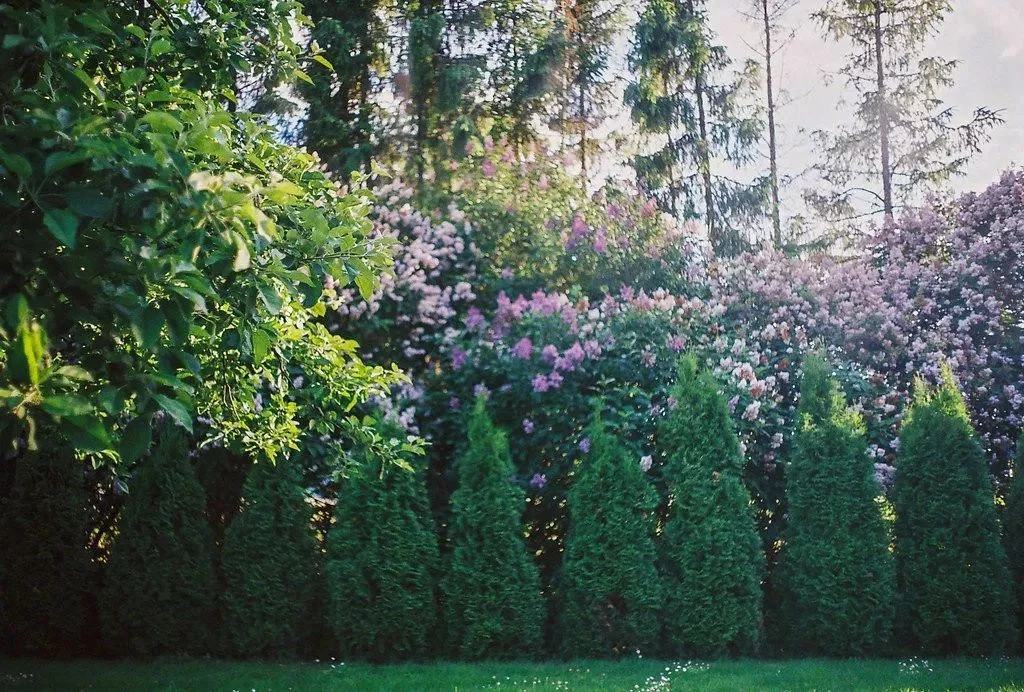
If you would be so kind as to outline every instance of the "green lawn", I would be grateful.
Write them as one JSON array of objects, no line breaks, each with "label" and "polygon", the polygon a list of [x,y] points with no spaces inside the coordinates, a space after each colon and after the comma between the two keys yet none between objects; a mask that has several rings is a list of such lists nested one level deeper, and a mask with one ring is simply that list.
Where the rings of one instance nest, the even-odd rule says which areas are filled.
[{"label": "green lawn", "polygon": [[900,661],[879,660],[865,661],[734,661],[699,663],[630,660],[622,662],[438,664],[378,666],[326,662],[301,664],[241,663],[209,660],[163,661],[150,663],[93,661],[64,663],[21,661],[0,661],[0,690],[54,689],[251,691],[286,690],[408,690],[417,692],[429,690],[701,690],[975,690],[988,689],[1024,691],[1024,660],[906,660]]}]

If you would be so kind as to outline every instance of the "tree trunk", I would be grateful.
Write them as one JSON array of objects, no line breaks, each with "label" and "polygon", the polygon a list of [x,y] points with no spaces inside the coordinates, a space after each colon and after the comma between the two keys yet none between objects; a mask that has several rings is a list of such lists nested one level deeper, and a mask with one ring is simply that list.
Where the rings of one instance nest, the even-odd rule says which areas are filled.
[{"label": "tree trunk", "polygon": [[775,112],[776,108],[774,100],[772,62],[773,57],[771,40],[772,36],[769,7],[770,0],[762,0],[762,5],[764,26],[768,124],[769,136],[770,180],[772,200],[772,219],[774,247],[781,250],[782,244],[779,197]]},{"label": "tree trunk", "polygon": [[879,130],[884,211],[886,223],[893,221],[892,174],[890,156],[890,128],[883,57],[883,37],[882,22],[883,0],[874,0],[874,28],[877,92],[879,115]]}]

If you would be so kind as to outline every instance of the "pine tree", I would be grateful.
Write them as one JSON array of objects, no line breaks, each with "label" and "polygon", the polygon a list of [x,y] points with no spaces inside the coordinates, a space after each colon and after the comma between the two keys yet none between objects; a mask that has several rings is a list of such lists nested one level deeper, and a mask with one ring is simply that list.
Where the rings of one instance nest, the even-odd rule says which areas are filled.
[{"label": "pine tree", "polygon": [[1018,441],[1013,471],[1013,477],[1002,519],[1004,544],[1014,585],[1018,631],[1024,630],[1024,434]]},{"label": "pine tree", "polygon": [[528,655],[538,650],[542,637],[543,607],[538,572],[525,546],[522,519],[524,495],[511,481],[513,467],[505,434],[495,428],[487,411],[485,398],[479,396],[469,420],[467,447],[456,462],[459,484],[452,496],[452,516],[450,530],[451,552],[442,586],[445,624],[452,650],[467,659],[504,658]]},{"label": "pine tree", "polygon": [[727,404],[710,374],[699,372],[694,356],[686,356],[680,361],[679,378],[672,395],[678,403],[660,427],[658,442],[666,459],[664,476],[669,496],[669,506],[661,537],[660,564],[665,596],[663,637],[668,654],[704,657],[753,653],[759,645],[762,626],[762,589],[760,581],[764,559],[753,516],[749,494],[742,481],[742,456]]},{"label": "pine tree", "polygon": [[568,497],[570,522],[561,577],[561,648],[566,656],[576,658],[616,656],[654,650],[657,640],[661,588],[655,568],[656,555],[651,533],[652,513],[656,501],[638,459],[630,455],[606,428],[598,409],[587,432],[590,449],[581,462]]},{"label": "pine tree", "polygon": [[319,153],[326,166],[346,179],[354,170],[368,173],[380,136],[382,115],[375,99],[382,86],[382,77],[386,72],[387,20],[383,18],[387,5],[383,0],[307,0],[302,5],[314,24],[310,32],[311,43],[317,44],[331,67],[315,63],[306,67],[314,83],[302,85],[301,92],[309,104],[308,116],[304,125],[303,140],[308,149]]},{"label": "pine tree", "polygon": [[732,63],[723,47],[715,44],[715,36],[709,28],[705,0],[650,0],[637,23],[630,61],[637,78],[627,87],[625,98],[641,134],[660,148],[637,157],[634,164],[639,182],[657,198],[663,209],[677,218],[703,218],[713,246],[720,255],[737,254],[747,246],[743,230],[757,224],[763,216],[768,188],[767,179],[746,184],[713,172],[714,165],[741,166],[751,161],[763,127],[756,110],[745,104],[755,84],[755,66],[749,62],[737,80],[727,73]]},{"label": "pine tree", "polygon": [[311,525],[311,512],[303,490],[301,468],[297,463],[282,460],[275,464],[264,461],[254,464],[249,471],[242,493],[242,509],[229,525],[225,535],[222,556],[222,568],[225,588],[223,638],[227,653],[238,656],[294,656],[305,633],[309,632],[316,579],[317,548]]},{"label": "pine tree", "polygon": [[889,551],[889,539],[875,498],[880,491],[873,476],[873,464],[867,453],[866,430],[861,415],[848,408],[824,358],[814,353],[805,358],[792,460],[787,467],[788,528],[775,578],[782,589],[782,611],[787,652],[833,656],[857,656],[885,651],[891,632],[895,594],[895,570]]},{"label": "pine tree", "polygon": [[932,390],[920,380],[916,381],[913,402],[900,432],[900,453],[894,485],[896,563],[899,593],[896,629],[899,639],[925,654],[995,655],[1010,650],[1017,637],[1014,615],[1012,583],[1005,552],[1000,541],[992,487],[984,452],[972,428],[964,400],[956,385],[948,364],[942,370],[940,386]]},{"label": "pine tree", "polygon": [[438,547],[421,470],[402,469],[390,463],[382,467],[382,462],[367,453],[342,484],[326,546],[325,571],[327,586],[327,621],[337,640],[340,655],[373,660],[393,660],[421,656],[430,651],[437,621],[437,582],[439,567]]},{"label": "pine tree", "polygon": [[612,93],[612,81],[608,74],[610,58],[617,30],[622,21],[622,8],[619,0],[561,0],[558,5],[559,23],[563,38],[561,46],[559,102],[554,119],[556,127],[576,151],[581,165],[581,176],[585,190],[596,159],[601,153],[600,138],[595,132],[606,116]]},{"label": "pine tree", "polygon": [[9,640],[11,653],[40,656],[67,656],[82,652],[86,641],[86,612],[90,586],[96,582],[87,548],[87,512],[83,468],[68,448],[59,444],[18,458],[14,484],[11,494],[0,511],[0,552],[3,564],[0,570],[0,641]]},{"label": "pine tree", "polygon": [[217,587],[214,569],[212,533],[204,515],[205,497],[189,461],[186,435],[178,428],[166,422],[152,456],[142,459],[120,516],[119,534],[112,548],[101,605],[101,614],[109,643],[119,651],[142,655],[208,653],[212,640],[212,622],[217,600]]},{"label": "pine tree", "polygon": [[854,110],[855,123],[832,132],[815,132],[824,159],[815,167],[832,190],[825,193],[808,193],[809,201],[831,221],[880,212],[891,221],[896,210],[930,187],[937,186],[962,173],[969,158],[988,140],[990,129],[1003,121],[998,113],[982,106],[967,123],[955,124],[953,110],[942,103],[938,91],[952,85],[956,61],[922,54],[928,41],[936,34],[952,8],[950,0],[832,0],[814,16],[832,39],[848,42],[852,51],[838,75],[858,97]]}]

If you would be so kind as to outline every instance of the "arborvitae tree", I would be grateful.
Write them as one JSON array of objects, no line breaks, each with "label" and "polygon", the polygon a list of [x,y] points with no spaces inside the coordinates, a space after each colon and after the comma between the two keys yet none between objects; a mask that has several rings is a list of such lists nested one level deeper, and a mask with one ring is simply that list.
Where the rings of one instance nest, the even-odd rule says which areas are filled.
[{"label": "arborvitae tree", "polygon": [[387,5],[383,0],[307,0],[302,5],[314,24],[310,32],[310,40],[319,46],[332,69],[322,64],[313,63],[306,67],[314,83],[302,85],[301,93],[309,104],[309,113],[304,126],[303,139],[309,150],[318,152],[329,169],[346,177],[354,171],[361,170],[368,173],[376,142],[380,140],[381,115],[375,99],[387,70],[387,23],[383,18]]},{"label": "arborvitae tree", "polygon": [[207,653],[211,649],[213,616],[217,599],[217,586],[214,568],[212,532],[204,515],[205,497],[189,460],[186,436],[178,427],[166,423],[152,455],[141,460],[120,517],[119,534],[112,548],[102,599],[102,618],[109,642],[117,651],[143,655]]},{"label": "arborvitae tree", "polygon": [[1017,602],[1017,619],[1018,631],[1024,630],[1024,434],[1018,441],[1013,471],[1013,478],[1002,519],[1004,546],[1007,554]]},{"label": "arborvitae tree", "polygon": [[920,378],[915,384],[913,402],[900,432],[900,450],[893,493],[896,514],[895,541],[899,595],[896,630],[899,639],[924,654],[992,655],[1008,651],[1017,640],[1012,583],[1005,552],[1001,544],[992,487],[983,450],[971,426],[967,408],[948,365],[942,368],[941,385],[932,390]]},{"label": "arborvitae tree", "polygon": [[656,552],[652,538],[651,525],[656,500],[637,458],[629,454],[606,428],[598,410],[587,432],[591,448],[579,464],[568,498],[570,520],[561,579],[560,609],[561,649],[566,656],[577,658],[615,656],[653,650],[657,641],[661,590],[655,567]]},{"label": "arborvitae tree", "polygon": [[679,378],[672,395],[678,403],[659,428],[658,441],[666,460],[663,474],[670,499],[661,538],[659,562],[664,586],[663,639],[667,654],[704,657],[753,653],[760,643],[762,624],[762,589],[760,581],[764,559],[754,520],[749,494],[742,481],[743,458],[726,401],[710,374],[698,371],[694,356],[686,356],[680,360]]},{"label": "arborvitae tree", "polygon": [[54,445],[18,458],[14,485],[6,503],[0,504],[0,601],[0,642],[8,641],[10,653],[42,656],[65,656],[82,653],[86,640],[86,610],[90,587],[96,582],[87,547],[87,511],[83,469],[70,450],[58,442]]},{"label": "arborvitae tree", "polygon": [[341,485],[332,525],[327,538],[325,564],[327,600],[326,619],[335,636],[340,655],[373,660],[393,660],[419,656],[429,652],[437,620],[437,582],[439,567],[438,547],[421,469],[404,469],[390,463],[382,467],[382,461],[366,452]]},{"label": "arborvitae tree", "polygon": [[867,453],[866,429],[861,415],[848,407],[824,357],[814,354],[805,358],[792,459],[786,469],[788,508],[788,526],[776,576],[782,595],[782,613],[786,652],[836,656],[857,656],[885,651],[891,632],[895,594],[895,568],[889,550],[889,538],[875,497],[881,492],[873,475],[873,464]]},{"label": "arborvitae tree", "polygon": [[316,578],[317,548],[311,525],[311,511],[303,490],[301,468],[297,463],[281,460],[275,464],[264,461],[254,464],[248,473],[242,493],[242,509],[229,525],[225,535],[222,556],[222,567],[225,590],[224,601],[223,641],[227,652],[239,656],[292,656],[310,627]]},{"label": "arborvitae tree", "polygon": [[891,220],[895,210],[923,191],[962,173],[968,160],[988,139],[991,128],[1003,121],[996,111],[978,107],[971,120],[957,125],[953,111],[938,98],[940,89],[951,86],[957,61],[921,55],[926,45],[938,31],[952,7],[950,0],[832,0],[815,17],[831,38],[849,42],[851,51],[839,75],[857,96],[853,124],[831,132],[816,132],[823,158],[816,168],[832,189],[825,193],[808,193],[808,200],[832,221],[879,211]]},{"label": "arborvitae tree", "polygon": [[528,655],[537,651],[542,639],[543,606],[538,572],[525,546],[522,518],[524,495],[511,481],[513,467],[505,434],[495,428],[487,411],[485,397],[478,397],[468,424],[468,444],[455,464],[460,484],[452,496],[452,517],[450,527],[451,552],[442,584],[444,621],[452,650],[463,658],[505,658]]},{"label": "arborvitae tree", "polygon": [[766,180],[747,184],[714,173],[713,166],[719,162],[731,168],[751,161],[763,126],[755,110],[744,103],[754,86],[754,65],[749,63],[737,80],[727,73],[732,62],[708,26],[706,0],[650,0],[638,21],[630,61],[636,76],[624,94],[640,133],[657,142],[658,150],[637,156],[634,164],[639,182],[656,197],[664,210],[678,218],[703,218],[712,243],[719,254],[734,254],[744,250],[743,226],[755,225],[763,216],[768,186]]}]

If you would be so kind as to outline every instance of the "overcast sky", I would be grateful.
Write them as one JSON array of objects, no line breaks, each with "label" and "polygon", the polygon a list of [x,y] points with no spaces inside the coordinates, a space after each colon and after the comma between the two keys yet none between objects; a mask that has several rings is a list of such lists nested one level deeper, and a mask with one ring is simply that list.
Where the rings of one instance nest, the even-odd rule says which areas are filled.
[{"label": "overcast sky", "polygon": [[[929,46],[929,53],[957,60],[956,85],[943,96],[959,117],[967,118],[978,105],[1002,110],[1006,123],[994,131],[992,140],[972,162],[966,176],[953,182],[958,190],[982,189],[1013,163],[1024,161],[1021,150],[1024,145],[1024,0],[953,0],[954,10]],[[840,67],[847,47],[839,43],[824,40],[820,26],[810,19],[810,14],[824,4],[822,0],[802,0],[788,15],[788,23],[797,31],[794,39],[781,54],[776,72],[790,102],[779,114],[781,131],[780,166],[783,171],[792,174],[804,169],[810,160],[809,137],[800,130],[829,129],[842,117],[837,110],[843,84],[826,85],[824,76]],[[709,0],[713,28],[738,63],[747,56],[756,57],[750,46],[760,46],[758,27],[739,12],[749,8],[752,0]]]}]

